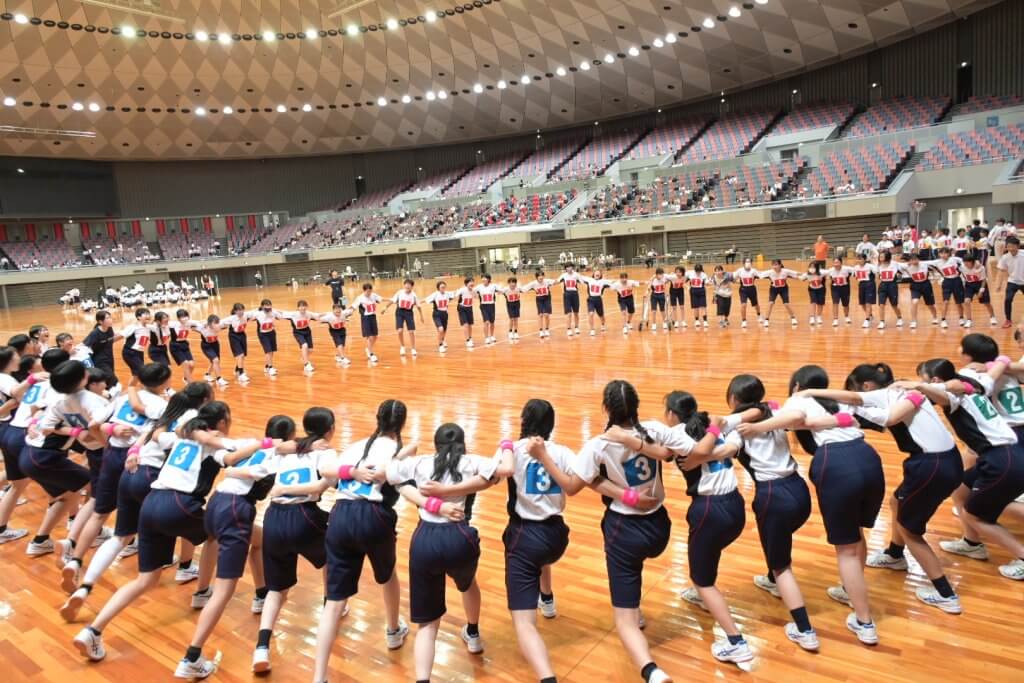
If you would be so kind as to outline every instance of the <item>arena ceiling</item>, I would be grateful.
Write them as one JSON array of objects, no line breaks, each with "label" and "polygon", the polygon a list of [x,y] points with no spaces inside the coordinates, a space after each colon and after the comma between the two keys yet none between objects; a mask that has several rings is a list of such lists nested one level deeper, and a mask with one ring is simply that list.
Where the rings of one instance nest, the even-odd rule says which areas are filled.
[{"label": "arena ceiling", "polygon": [[776,78],[891,42],[994,4],[993,0],[477,0],[457,5],[451,0],[4,0],[0,26],[0,154],[107,159],[237,158],[367,151],[483,138],[589,122],[696,99]]}]

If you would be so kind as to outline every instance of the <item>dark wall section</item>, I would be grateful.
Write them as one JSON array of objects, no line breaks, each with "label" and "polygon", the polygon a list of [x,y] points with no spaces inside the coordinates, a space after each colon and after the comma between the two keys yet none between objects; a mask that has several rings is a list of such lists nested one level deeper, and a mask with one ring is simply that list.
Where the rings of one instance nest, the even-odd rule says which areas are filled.
[{"label": "dark wall section", "polygon": [[45,159],[22,159],[10,157],[0,159],[0,215],[7,216],[47,217],[65,218],[75,216],[90,216],[103,217],[117,214],[118,206],[113,177],[113,166],[107,163],[71,160]]}]

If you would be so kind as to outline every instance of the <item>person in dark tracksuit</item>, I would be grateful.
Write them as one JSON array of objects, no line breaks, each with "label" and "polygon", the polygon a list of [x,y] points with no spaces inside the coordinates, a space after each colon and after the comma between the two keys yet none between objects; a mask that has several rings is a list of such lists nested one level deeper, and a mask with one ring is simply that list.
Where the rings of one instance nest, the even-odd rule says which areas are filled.
[{"label": "person in dark tracksuit", "polygon": [[337,499],[330,515],[326,540],[327,559],[326,600],[318,628],[315,680],[326,680],[330,655],[338,630],[338,623],[347,605],[347,600],[356,594],[365,559],[370,561],[375,582],[382,587],[386,617],[385,642],[389,651],[402,647],[409,632],[408,624],[399,616],[400,598],[400,582],[395,569],[396,561],[397,516],[393,508],[398,498],[398,491],[385,481],[387,464],[402,451],[402,433],[408,411],[402,402],[389,399],[379,405],[376,416],[376,429],[370,437],[353,443],[335,458],[320,462],[320,476],[337,484]]},{"label": "person in dark tracksuit", "polygon": [[850,411],[833,401],[802,395],[802,389],[828,389],[828,375],[823,368],[813,365],[800,367],[792,376],[789,385],[791,395],[780,411],[768,419],[739,425],[736,430],[746,439],[778,429],[794,429],[804,450],[813,455],[809,476],[815,485],[819,509],[823,518],[829,544],[834,545],[842,585],[827,589],[830,598],[854,608],[846,620],[847,627],[863,644],[876,645],[879,640],[869,603],[863,563],[867,551],[862,528],[873,528],[885,494],[885,481],[880,458],[874,448],[867,444]]}]

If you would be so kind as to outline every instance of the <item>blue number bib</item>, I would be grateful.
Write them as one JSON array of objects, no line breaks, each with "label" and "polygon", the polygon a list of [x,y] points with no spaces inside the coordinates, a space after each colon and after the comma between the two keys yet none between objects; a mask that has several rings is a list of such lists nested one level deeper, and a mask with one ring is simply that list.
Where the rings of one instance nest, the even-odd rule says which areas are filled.
[{"label": "blue number bib", "polygon": [[562,490],[546,470],[541,463],[536,462],[532,462],[527,465],[526,474],[525,490],[527,494],[536,495],[552,495],[561,494]]}]

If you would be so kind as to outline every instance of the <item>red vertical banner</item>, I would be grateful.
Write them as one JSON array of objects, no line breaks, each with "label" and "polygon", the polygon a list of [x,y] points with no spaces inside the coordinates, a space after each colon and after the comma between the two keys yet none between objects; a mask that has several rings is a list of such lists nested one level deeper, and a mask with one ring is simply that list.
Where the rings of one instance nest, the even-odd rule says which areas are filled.
[{"label": "red vertical banner", "polygon": [[32,242],[36,241],[36,226],[33,224],[26,224],[25,229],[26,237],[26,241]]},{"label": "red vertical banner", "polygon": [[139,220],[132,220],[131,225],[132,233],[134,237],[138,238],[142,236],[141,224]]},{"label": "red vertical banner", "polygon": [[117,235],[117,230],[115,221],[107,221],[107,229],[108,237],[112,239],[116,239]]},{"label": "red vertical banner", "polygon": [[89,224],[86,222],[81,222],[80,225],[80,234],[83,239],[90,239],[91,237]]},{"label": "red vertical banner", "polygon": [[248,216],[248,224],[250,228],[255,229],[256,229],[257,225],[256,216],[251,214],[249,215]]},{"label": "red vertical banner", "polygon": [[166,223],[164,219],[157,219],[156,224],[157,232],[159,236],[164,236],[166,233]]},{"label": "red vertical banner", "polygon": [[64,229],[63,224],[59,223],[55,223],[53,226],[53,232],[55,241],[64,241]]},{"label": "red vertical banner", "polygon": [[182,234],[189,234],[189,226],[188,219],[182,217],[179,221],[180,226]]},{"label": "red vertical banner", "polygon": [[203,218],[204,231],[207,233],[212,233],[212,219],[208,216]]},{"label": "red vertical banner", "polygon": [[232,232],[234,228],[234,217],[229,214],[226,218],[226,228],[228,232]]},{"label": "red vertical banner", "polygon": [[6,224],[0,224],[0,241],[7,241],[7,228]]}]

